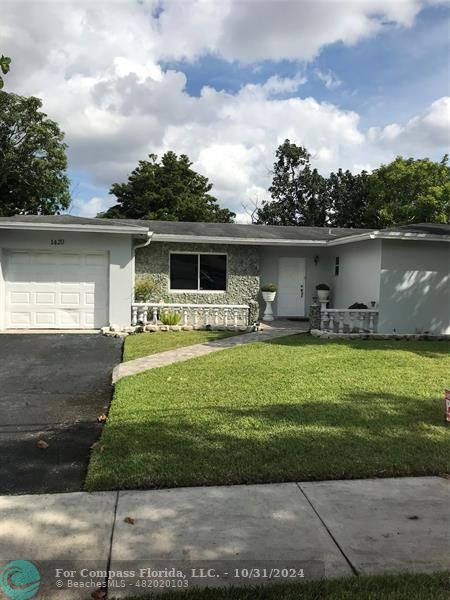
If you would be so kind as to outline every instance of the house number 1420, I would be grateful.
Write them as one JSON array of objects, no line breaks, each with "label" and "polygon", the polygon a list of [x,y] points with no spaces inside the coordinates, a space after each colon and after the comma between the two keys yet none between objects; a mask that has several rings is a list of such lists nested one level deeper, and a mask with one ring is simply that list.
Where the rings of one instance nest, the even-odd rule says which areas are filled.
[{"label": "house number 1420", "polygon": [[64,239],[51,239],[51,245],[64,245]]}]

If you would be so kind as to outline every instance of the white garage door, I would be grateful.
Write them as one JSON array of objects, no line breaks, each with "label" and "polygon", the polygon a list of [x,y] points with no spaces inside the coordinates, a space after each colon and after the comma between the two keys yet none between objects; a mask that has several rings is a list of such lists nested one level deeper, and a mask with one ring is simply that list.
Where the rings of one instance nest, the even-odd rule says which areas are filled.
[{"label": "white garage door", "polygon": [[6,253],[5,297],[6,328],[45,328],[88,329],[101,327],[107,324],[108,287],[108,263],[106,253],[66,253],[27,251],[10,251]]}]

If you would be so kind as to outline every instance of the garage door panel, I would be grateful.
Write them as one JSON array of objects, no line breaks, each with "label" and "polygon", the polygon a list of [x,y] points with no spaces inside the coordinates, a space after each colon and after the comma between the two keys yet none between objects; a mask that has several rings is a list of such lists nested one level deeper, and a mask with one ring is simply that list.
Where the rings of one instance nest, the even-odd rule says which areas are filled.
[{"label": "garage door panel", "polygon": [[38,305],[43,305],[41,304],[47,305],[47,304],[51,305],[55,305],[56,303],[56,293],[52,292],[36,292],[35,297],[35,304]]},{"label": "garage door panel", "polygon": [[31,327],[31,316],[30,312],[10,312],[10,321],[12,326],[23,327]]},{"label": "garage door panel", "polygon": [[76,328],[80,327],[81,323],[81,316],[80,312],[73,310],[74,311],[66,310],[60,310],[59,313],[60,321],[63,327]]},{"label": "garage door panel", "polygon": [[16,304],[29,304],[31,300],[31,295],[29,292],[15,291],[11,291],[9,295],[9,301]]},{"label": "garage door panel", "polygon": [[80,293],[70,292],[61,292],[60,297],[60,303],[63,305],[75,305],[79,306],[81,303],[80,297]]},{"label": "garage door panel", "polygon": [[14,252],[6,253],[6,274],[5,278],[6,296],[6,326],[13,328],[96,328],[107,324],[108,284],[108,263],[106,254],[84,254],[40,252]]},{"label": "garage door panel", "polygon": [[35,325],[44,327],[54,327],[56,324],[56,316],[55,312],[35,312]]}]

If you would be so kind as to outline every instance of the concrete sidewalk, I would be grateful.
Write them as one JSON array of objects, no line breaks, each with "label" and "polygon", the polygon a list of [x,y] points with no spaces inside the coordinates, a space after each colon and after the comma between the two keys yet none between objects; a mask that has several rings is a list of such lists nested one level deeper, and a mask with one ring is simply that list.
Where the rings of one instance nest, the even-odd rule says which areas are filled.
[{"label": "concrete sidewalk", "polygon": [[[191,568],[215,569],[214,576],[191,580],[193,585],[256,584],[262,581],[235,579],[233,569],[280,568],[304,569],[305,580],[349,575],[393,573],[408,571],[431,572],[448,568],[449,550],[449,480],[437,477],[406,478],[167,489],[162,490],[86,493],[0,497],[0,570],[9,560],[33,560],[43,576],[39,598],[88,598],[93,590],[65,589],[70,576],[54,575],[60,567],[77,571],[71,577],[77,581],[96,581],[92,575],[81,575],[81,569],[120,571],[142,568],[163,569],[177,568],[192,576]],[[118,574],[110,578],[110,597],[141,596],[148,590],[136,586],[137,576],[121,578]],[[62,581],[62,589],[56,588],[56,581]]]}]

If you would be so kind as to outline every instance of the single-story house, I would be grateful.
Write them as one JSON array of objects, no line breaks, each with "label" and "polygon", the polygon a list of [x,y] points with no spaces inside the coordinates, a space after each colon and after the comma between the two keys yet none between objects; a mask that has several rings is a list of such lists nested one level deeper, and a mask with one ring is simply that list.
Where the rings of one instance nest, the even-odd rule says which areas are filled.
[{"label": "single-story house", "polygon": [[[133,321],[157,319],[161,306],[181,312],[184,324],[243,324],[264,310],[260,289],[261,284],[273,282],[278,288],[273,307],[275,318],[308,318],[311,306],[316,300],[316,285],[323,282],[331,288],[329,301],[322,304],[322,326],[341,330],[356,327],[382,333],[415,333],[450,334],[449,225],[423,224],[374,231],[365,229],[267,226],[234,224],[169,222],[87,218],[63,216],[21,216],[0,218],[0,329],[94,329],[110,325],[127,328]],[[157,284],[157,290],[147,304],[133,302],[134,277],[150,275]],[[351,312],[348,308],[356,303],[367,306],[367,312]]]}]

